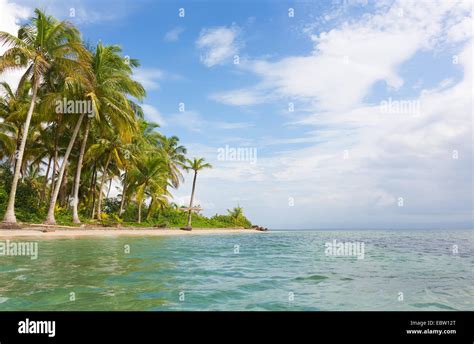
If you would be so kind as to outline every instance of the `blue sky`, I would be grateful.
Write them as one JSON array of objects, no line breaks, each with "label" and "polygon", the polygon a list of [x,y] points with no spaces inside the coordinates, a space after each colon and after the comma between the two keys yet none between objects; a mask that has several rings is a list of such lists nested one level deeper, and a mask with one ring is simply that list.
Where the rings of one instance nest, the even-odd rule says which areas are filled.
[{"label": "blue sky", "polygon": [[[239,203],[253,222],[275,228],[472,228],[472,28],[471,5],[469,1],[371,1],[357,0],[312,2],[284,1],[20,1],[0,0],[4,30],[13,29],[37,5],[62,19],[67,18],[78,25],[89,43],[121,44],[125,55],[139,59],[142,64],[135,77],[146,86],[148,95],[143,104],[147,118],[158,122],[165,134],[178,136],[193,156],[204,156],[215,166],[198,177],[197,198],[207,214],[221,213]],[[256,162],[219,159],[218,150],[225,147],[258,152]],[[177,202],[188,202],[190,182],[174,192]],[[185,111],[179,112],[179,103],[184,103]],[[178,15],[184,7],[184,18]],[[70,18],[71,7],[76,17]]]}]

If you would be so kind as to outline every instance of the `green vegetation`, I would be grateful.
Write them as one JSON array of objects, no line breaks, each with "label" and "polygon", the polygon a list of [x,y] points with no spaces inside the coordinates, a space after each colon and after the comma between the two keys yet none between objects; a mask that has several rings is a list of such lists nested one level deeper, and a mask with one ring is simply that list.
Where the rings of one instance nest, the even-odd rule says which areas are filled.
[{"label": "green vegetation", "polygon": [[[140,65],[137,60],[122,56],[121,47],[99,43],[94,47],[86,47],[78,30],[68,22],[62,22],[35,9],[35,16],[14,35],[0,31],[0,43],[8,48],[0,58],[0,73],[19,69],[26,70],[18,85],[0,84],[0,214],[3,218],[3,225],[13,227],[17,221],[52,224],[77,225],[81,222],[114,226],[123,225],[174,227],[191,226],[191,216],[195,227],[250,227],[251,223],[244,216],[239,206],[225,215],[216,215],[210,218],[192,212],[197,172],[212,167],[201,158],[188,159],[186,150],[175,136],[167,137],[158,132],[158,124],[145,121],[140,103],[146,95],[144,87],[133,79],[133,70]],[[194,175],[190,205],[187,210],[178,208],[172,201],[170,190],[178,188],[184,179],[182,171],[192,171]],[[110,197],[111,189],[118,187],[119,197]]]}]

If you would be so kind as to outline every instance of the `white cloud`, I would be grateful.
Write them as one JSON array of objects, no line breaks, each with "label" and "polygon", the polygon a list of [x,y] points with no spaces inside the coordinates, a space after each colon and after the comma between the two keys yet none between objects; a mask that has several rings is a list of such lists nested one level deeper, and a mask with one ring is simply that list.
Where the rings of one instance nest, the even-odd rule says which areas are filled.
[{"label": "white cloud", "polygon": [[[193,206],[199,206],[204,209],[208,211],[212,211],[216,207],[214,203],[210,202],[204,202],[200,199],[198,198],[194,198],[193,201]],[[173,197],[173,202],[177,204],[179,206],[183,206],[188,207],[190,203],[190,195],[186,195],[188,196],[183,196]]]},{"label": "white cloud", "polygon": [[164,40],[168,42],[175,42],[179,40],[180,33],[181,34],[184,30],[184,28],[182,27],[176,27],[166,33],[164,37]]},{"label": "white cloud", "polygon": [[145,118],[149,121],[151,121],[158,124],[162,127],[166,125],[166,124],[161,114],[158,109],[153,106],[149,104],[142,104],[141,106],[143,110]]},{"label": "white cloud", "polygon": [[218,129],[228,130],[243,129],[249,128],[255,126],[255,124],[247,122],[216,122],[214,126]]},{"label": "white cloud", "polygon": [[371,15],[365,15],[362,20],[346,22],[330,31],[309,35],[314,42],[314,50],[306,56],[290,56],[277,61],[255,60],[242,64],[241,68],[260,76],[262,82],[246,89],[238,89],[211,95],[212,99],[230,105],[252,105],[285,97],[314,104],[321,110],[332,111],[341,111],[360,106],[376,82],[383,81],[391,88],[397,89],[401,87],[404,81],[398,74],[398,67],[413,56],[419,50],[432,48],[440,43],[458,41],[465,37],[468,33],[469,8],[466,4],[446,1],[434,1],[424,2],[400,1],[384,11]]},{"label": "white cloud", "polygon": [[468,39],[472,37],[473,32],[472,31],[472,24],[473,26],[472,18],[471,18],[467,16],[466,17],[457,23],[451,26],[448,32],[447,33],[447,37],[449,41],[456,42],[463,41]]},{"label": "white cloud", "polygon": [[[8,1],[9,0],[0,0],[0,31],[7,32],[14,35],[17,35],[17,32],[20,26],[20,21],[27,19],[31,15],[31,11],[27,8]],[[0,81],[5,81],[15,90],[21,77],[25,70],[11,70],[0,74]],[[0,45],[0,56],[9,48],[7,46]]]},{"label": "white cloud", "polygon": [[[472,210],[472,142],[472,63],[470,59],[472,46],[467,44],[460,55],[464,69],[464,78],[461,82],[446,89],[436,87],[432,90],[425,90],[416,100],[422,104],[423,112],[419,115],[389,114],[381,113],[379,106],[367,106],[357,107],[347,112],[331,112],[309,116],[304,123],[317,125],[320,129],[314,133],[315,139],[325,134],[328,127],[333,137],[308,148],[283,151],[275,157],[258,160],[270,174],[264,177],[275,185],[282,185],[282,191],[275,191],[274,198],[280,197],[282,203],[278,206],[284,208],[284,199],[293,196],[302,213],[316,212],[319,221],[335,222],[330,218],[342,213],[354,223],[369,223],[393,218],[393,225],[406,223],[427,222],[439,223],[450,220],[466,223],[470,218]],[[404,198],[405,208],[398,208],[397,203],[399,197]],[[459,155],[459,159],[453,159],[454,150]],[[309,198],[312,202],[304,203]]]},{"label": "white cloud", "polygon": [[[61,4],[59,1],[59,4],[55,4],[53,8],[51,8],[48,12],[62,19],[66,19],[75,24],[76,25],[80,24],[85,25],[110,21],[116,20],[126,15],[126,13],[122,11],[107,11],[103,9],[92,9],[92,5],[77,5],[77,2],[75,7],[68,4]],[[58,6],[60,4],[63,6]]]},{"label": "white cloud", "polygon": [[[8,32],[14,34],[16,34],[20,26],[20,21],[28,18],[31,13],[31,11],[27,8],[8,1],[9,0],[0,0],[0,30]],[[0,49],[4,49],[3,47]]]},{"label": "white cloud", "polygon": [[253,89],[238,89],[227,92],[220,92],[212,94],[210,98],[216,101],[229,105],[242,106],[259,104],[264,102],[269,99],[264,93],[260,93]]},{"label": "white cloud", "polygon": [[164,73],[162,70],[154,68],[139,68],[134,71],[134,79],[142,84],[147,91],[154,90],[158,90],[160,87],[159,81],[161,81],[164,77]]},{"label": "white cloud", "polygon": [[[427,2],[397,1],[389,8],[383,7],[375,14],[365,14],[357,21],[347,21],[327,32],[311,36],[315,44],[313,52],[304,56],[293,56],[274,61],[256,60],[240,67],[261,77],[261,82],[248,88],[212,95],[213,99],[232,105],[250,105],[285,98],[293,99],[311,110],[304,118],[295,119],[292,124],[315,128],[303,137],[293,138],[262,139],[257,147],[274,144],[306,143],[305,149],[286,146],[285,150],[268,157],[260,153],[256,167],[227,163],[206,174],[213,180],[202,179],[202,189],[215,189],[219,192],[206,191],[208,199],[218,199],[218,193],[246,196],[248,200],[242,205],[250,210],[250,214],[266,225],[291,228],[331,226],[350,227],[374,226],[393,227],[434,225],[440,226],[472,223],[472,40],[467,21],[471,23],[470,5],[465,2],[431,1]],[[423,82],[409,99],[422,105],[420,114],[383,113],[379,104],[366,104],[365,100],[376,82],[384,81],[390,90],[403,88],[404,81],[399,74],[400,66],[420,51],[436,53],[449,49],[460,58],[459,68],[464,72],[462,81],[450,76],[429,88]],[[404,201],[404,208],[397,205],[400,196]],[[290,198],[294,200],[294,208],[288,204]],[[243,94],[242,101],[234,94]]]},{"label": "white cloud", "polygon": [[239,50],[242,46],[242,42],[238,38],[240,30],[236,25],[229,27],[224,27],[206,28],[202,30],[199,37],[196,42],[196,45],[201,52],[201,62],[208,67],[210,67],[228,62],[229,62],[234,55],[238,54]]},{"label": "white cloud", "polygon": [[171,115],[168,119],[169,124],[172,125],[184,128],[189,131],[194,132],[201,132],[205,129],[230,130],[246,129],[254,126],[254,124],[249,122],[239,122],[217,121],[207,120],[197,111],[188,110],[183,112],[179,112]]},{"label": "white cloud", "polygon": [[204,127],[206,122],[198,112],[194,111],[185,111],[183,112],[179,112],[174,114],[169,117],[168,121],[171,125],[175,125],[184,128],[189,131],[194,132],[201,132]]},{"label": "white cloud", "polygon": [[17,0],[14,2],[28,8],[33,12],[33,8],[39,8],[46,13],[52,15],[61,20],[67,20],[76,25],[87,25],[97,23],[102,23],[106,21],[111,21],[120,19],[130,14],[133,8],[129,6],[119,6],[115,0],[104,0],[100,1],[88,0],[80,0],[71,2],[42,0]]}]

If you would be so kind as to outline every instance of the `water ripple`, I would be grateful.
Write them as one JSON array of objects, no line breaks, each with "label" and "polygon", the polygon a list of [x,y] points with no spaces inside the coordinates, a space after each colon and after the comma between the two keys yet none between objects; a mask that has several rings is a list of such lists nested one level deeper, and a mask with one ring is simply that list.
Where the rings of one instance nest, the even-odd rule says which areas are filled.
[{"label": "water ripple", "polygon": [[[275,310],[467,310],[474,309],[474,277],[472,267],[474,263],[474,237],[471,231],[342,231],[286,232],[255,234],[153,238],[123,238],[46,240],[39,242],[39,258],[35,261],[3,256],[0,267],[0,310]],[[365,243],[365,258],[326,256],[324,243],[333,241],[361,241]],[[130,255],[124,252],[124,245],[130,245]],[[452,245],[459,246],[459,252],[453,254]],[[239,245],[239,254],[234,253],[235,245]],[[70,296],[73,291],[76,300],[71,301]],[[401,292],[404,296],[403,301],[398,300]]]}]

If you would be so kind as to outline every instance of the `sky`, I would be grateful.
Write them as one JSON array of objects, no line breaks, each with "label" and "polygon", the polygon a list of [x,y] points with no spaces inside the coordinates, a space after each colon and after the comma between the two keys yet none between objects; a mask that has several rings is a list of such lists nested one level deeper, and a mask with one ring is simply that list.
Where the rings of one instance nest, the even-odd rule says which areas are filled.
[{"label": "sky", "polygon": [[[392,229],[401,228],[473,228],[472,113],[472,1],[368,1],[362,0],[276,1],[143,1],[60,1],[0,0],[0,30],[13,32],[39,7],[60,19],[66,19],[77,25],[88,43],[119,44],[125,54],[140,61],[135,77],[148,91],[142,105],[147,119],[157,122],[165,135],[177,135],[192,157],[204,157],[214,168],[198,174],[196,198],[206,214],[225,213],[227,209],[240,205],[253,223],[277,229],[370,228]],[[189,200],[192,178],[191,174],[173,195],[177,203],[186,204]],[[10,74],[3,77],[12,83],[19,76]]]}]

